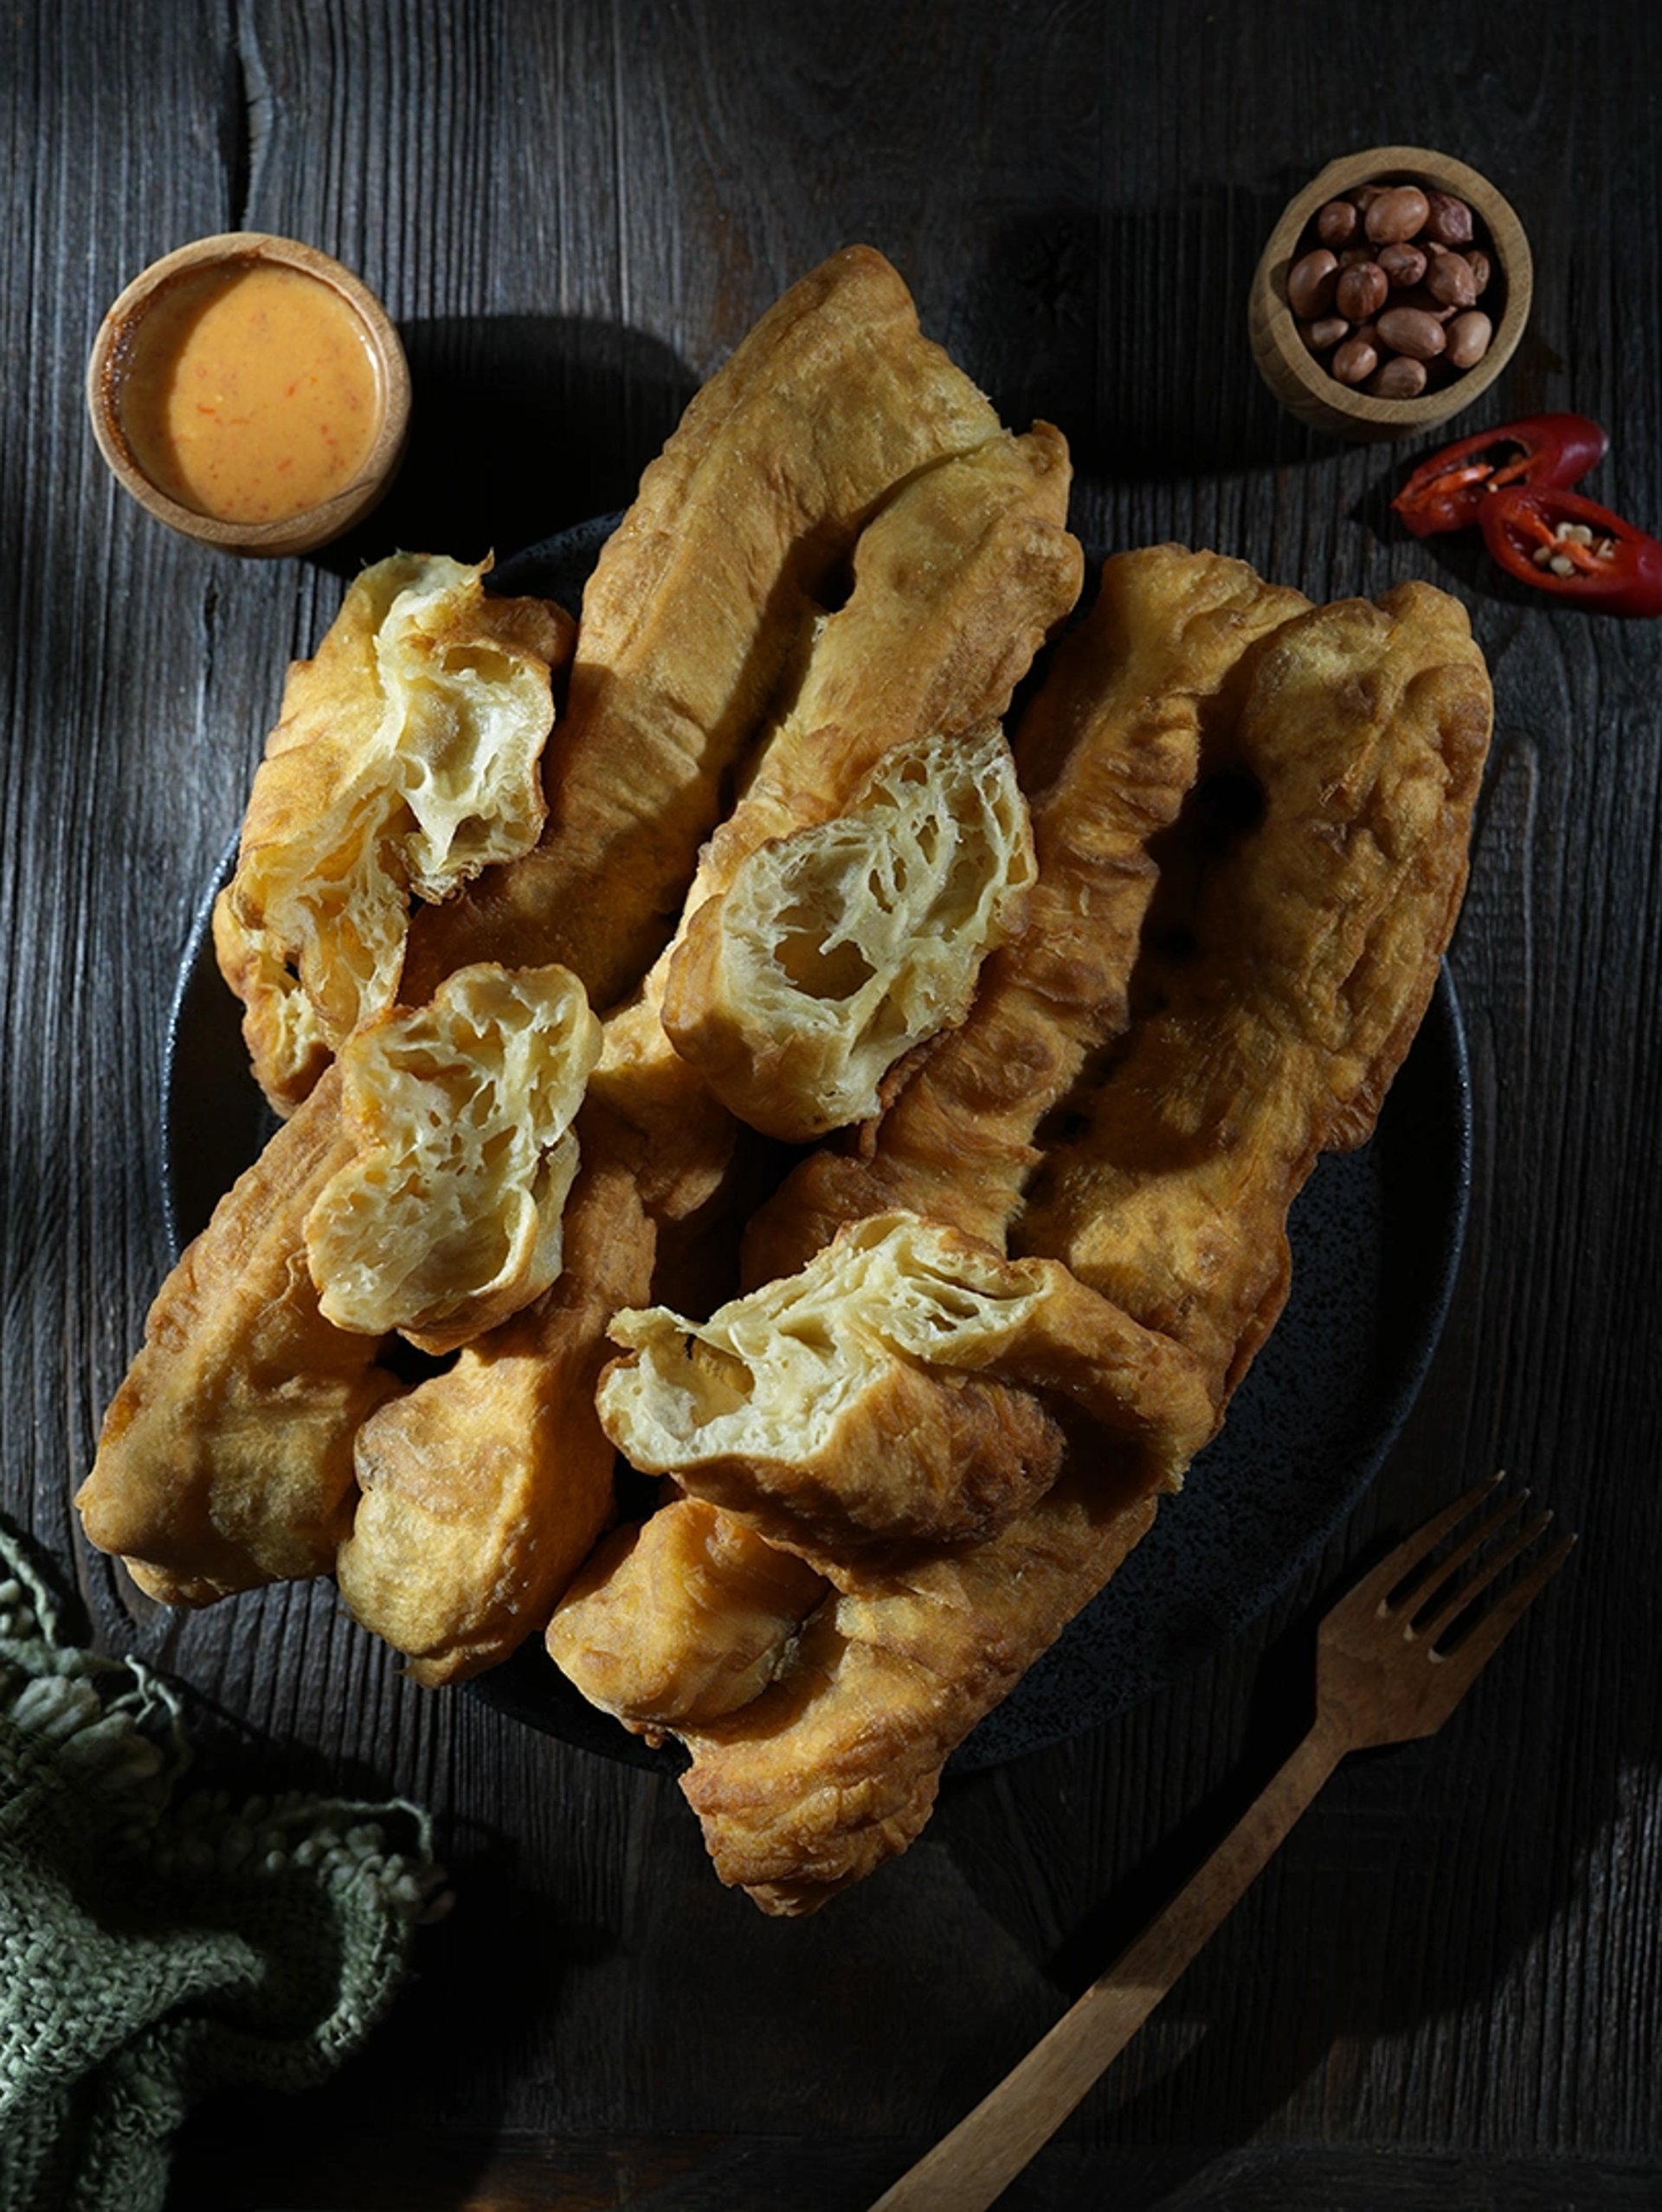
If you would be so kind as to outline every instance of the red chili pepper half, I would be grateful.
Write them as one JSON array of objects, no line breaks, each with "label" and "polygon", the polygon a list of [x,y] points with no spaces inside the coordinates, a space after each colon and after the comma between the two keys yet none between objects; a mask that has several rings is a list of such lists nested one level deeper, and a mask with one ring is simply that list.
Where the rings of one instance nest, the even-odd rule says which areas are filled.
[{"label": "red chili pepper half", "polygon": [[1608,446],[1605,431],[1588,418],[1562,412],[1525,419],[1455,443],[1414,471],[1392,504],[1410,531],[1421,537],[1478,524],[1488,496],[1514,483],[1566,488],[1578,482],[1602,458]]},{"label": "red chili pepper half", "polygon": [[1513,485],[1485,500],[1479,518],[1483,538],[1491,556],[1515,578],[1591,611],[1635,616],[1662,616],[1662,543],[1586,497],[1551,487]]}]

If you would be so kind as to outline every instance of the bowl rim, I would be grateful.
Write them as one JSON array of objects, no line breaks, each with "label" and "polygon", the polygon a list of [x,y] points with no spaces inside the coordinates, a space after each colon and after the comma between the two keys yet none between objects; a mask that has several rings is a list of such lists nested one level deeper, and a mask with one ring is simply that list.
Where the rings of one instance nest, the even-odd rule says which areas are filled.
[{"label": "bowl rim", "polygon": [[[1384,145],[1337,158],[1287,203],[1260,255],[1253,284],[1256,329],[1282,369],[1317,408],[1382,434],[1434,426],[1460,411],[1489,388],[1511,359],[1529,317],[1533,289],[1532,257],[1524,227],[1506,196],[1485,177],[1455,158],[1415,145]],[[1451,192],[1473,207],[1489,233],[1506,293],[1489,350],[1481,363],[1439,390],[1408,400],[1381,399],[1337,383],[1304,344],[1286,296],[1285,280],[1298,241],[1320,206],[1358,185],[1387,177]]]},{"label": "bowl rim", "polygon": [[[87,363],[86,389],[89,415],[100,453],[120,485],[151,516],[180,534],[226,550],[253,555],[276,555],[311,550],[340,536],[378,504],[396,474],[408,437],[412,390],[407,358],[396,326],[379,299],[355,273],[332,256],[302,241],[262,231],[237,231],[203,236],[171,251],[148,265],[126,286],[103,316]],[[377,377],[380,421],[369,450],[353,480],[327,499],[290,517],[262,523],[240,523],[199,513],[162,492],[138,463],[119,420],[120,347],[128,332],[164,286],[196,270],[263,262],[292,267],[331,288],[352,312],[367,340]]]}]

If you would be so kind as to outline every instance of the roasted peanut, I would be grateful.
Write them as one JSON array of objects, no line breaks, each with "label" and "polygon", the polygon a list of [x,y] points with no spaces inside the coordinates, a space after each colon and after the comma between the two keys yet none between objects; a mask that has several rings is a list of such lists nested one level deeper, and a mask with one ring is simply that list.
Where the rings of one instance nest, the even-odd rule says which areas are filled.
[{"label": "roasted peanut", "polygon": [[1324,315],[1333,303],[1338,266],[1336,257],[1325,248],[1317,248],[1294,262],[1287,275],[1288,300],[1295,316],[1304,321]]},{"label": "roasted peanut", "polygon": [[1331,373],[1337,381],[1350,386],[1360,384],[1374,372],[1379,363],[1377,333],[1369,328],[1355,332],[1335,350],[1330,366]]},{"label": "roasted peanut", "polygon": [[1381,340],[1392,350],[1421,364],[1435,357],[1445,350],[1446,336],[1442,323],[1432,313],[1415,307],[1393,306],[1377,318]]},{"label": "roasted peanut", "polygon": [[1317,235],[1321,244],[1335,250],[1350,241],[1356,235],[1361,222],[1360,213],[1352,202],[1343,199],[1328,202],[1318,212],[1316,220]]},{"label": "roasted peanut", "polygon": [[1429,242],[1450,248],[1462,247],[1472,241],[1473,220],[1469,205],[1454,196],[1435,190],[1427,191],[1427,212],[1423,232]]},{"label": "roasted peanut", "polygon": [[1384,362],[1367,381],[1364,389],[1371,396],[1391,399],[1408,399],[1419,396],[1425,389],[1427,380],[1427,371],[1423,361],[1400,354]]},{"label": "roasted peanut", "polygon": [[1464,256],[1472,270],[1478,296],[1481,297],[1491,280],[1491,267],[1489,255],[1480,248],[1475,247],[1466,250]]},{"label": "roasted peanut", "polygon": [[1402,241],[1395,241],[1382,247],[1377,254],[1377,266],[1383,270],[1391,286],[1402,288],[1418,284],[1425,275],[1427,257],[1416,245]]},{"label": "roasted peanut", "polygon": [[1425,273],[1426,287],[1439,303],[1461,311],[1474,305],[1478,293],[1472,267],[1462,254],[1445,248],[1433,248]]},{"label": "roasted peanut", "polygon": [[1426,223],[1428,209],[1426,194],[1414,185],[1400,185],[1383,190],[1369,203],[1364,216],[1365,235],[1376,244],[1405,241],[1415,238]]},{"label": "roasted peanut", "polygon": [[1356,324],[1365,321],[1383,307],[1390,289],[1388,274],[1376,261],[1365,260],[1339,271],[1333,300],[1337,312]]},{"label": "roasted peanut", "polygon": [[1452,365],[1461,371],[1473,367],[1485,356],[1492,338],[1493,327],[1490,317],[1480,309],[1472,308],[1455,316],[1446,327],[1446,357]]},{"label": "roasted peanut", "polygon": [[1350,334],[1351,325],[1343,315],[1335,314],[1300,325],[1300,335],[1312,351],[1324,352],[1335,346]]}]

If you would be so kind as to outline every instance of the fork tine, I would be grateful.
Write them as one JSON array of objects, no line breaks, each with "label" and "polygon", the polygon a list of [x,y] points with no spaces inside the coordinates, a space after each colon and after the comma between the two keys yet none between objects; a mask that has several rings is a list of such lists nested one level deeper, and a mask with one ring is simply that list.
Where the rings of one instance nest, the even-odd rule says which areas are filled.
[{"label": "fork tine", "polygon": [[1436,1655],[1460,1673],[1462,1692],[1472,1681],[1499,1647],[1505,1636],[1573,1550],[1577,1539],[1573,1533],[1565,1536],[1526,1573],[1521,1577],[1480,1620],[1446,1653]]},{"label": "fork tine", "polygon": [[1384,1601],[1466,1514],[1504,1478],[1502,1471],[1485,1478],[1417,1530],[1368,1572],[1347,1593],[1350,1601],[1366,1604]]},{"label": "fork tine", "polygon": [[1415,1617],[1414,1627],[1416,1638],[1434,1643],[1453,1622],[1470,1607],[1502,1571],[1543,1534],[1553,1520],[1552,1512],[1543,1510],[1515,1533],[1511,1540],[1456,1588],[1451,1586],[1456,1569],[1523,1504],[1529,1494],[1522,1492],[1504,1512],[1494,1514],[1437,1570],[1437,1588],[1427,1595],[1427,1604],[1438,1608],[1427,1620]]}]

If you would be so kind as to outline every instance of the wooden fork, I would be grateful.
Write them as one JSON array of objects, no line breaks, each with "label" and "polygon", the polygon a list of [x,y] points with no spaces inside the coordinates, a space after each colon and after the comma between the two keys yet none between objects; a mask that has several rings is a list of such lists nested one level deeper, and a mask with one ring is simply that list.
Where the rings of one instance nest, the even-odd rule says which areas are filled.
[{"label": "wooden fork", "polygon": [[1497,1473],[1437,1514],[1348,1591],[1318,1629],[1315,1720],[1307,1735],[1242,1818],[1153,1923],[968,2117],[879,2198],[870,2212],[984,2212],[1041,2147],[1131,2039],[1231,1910],[1346,1752],[1427,1736],[1438,1728],[1574,1546],[1572,1534],[1540,1556],[1479,1616],[1461,1630],[1462,1617],[1498,1574],[1540,1539],[1553,1516],[1541,1512],[1459,1579],[1459,1571],[1499,1534],[1528,1499],[1524,1491],[1463,1533],[1447,1554],[1427,1566],[1431,1556],[1503,1478]]}]

